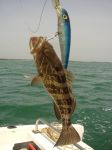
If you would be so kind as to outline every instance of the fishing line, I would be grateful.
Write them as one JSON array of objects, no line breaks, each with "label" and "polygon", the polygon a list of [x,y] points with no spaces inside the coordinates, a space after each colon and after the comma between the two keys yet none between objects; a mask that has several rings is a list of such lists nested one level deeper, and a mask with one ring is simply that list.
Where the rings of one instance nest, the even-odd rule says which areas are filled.
[{"label": "fishing line", "polygon": [[[47,1],[48,0],[45,0],[43,5],[41,13],[39,19],[38,25],[36,29],[34,30],[32,30],[30,26],[24,21],[24,25],[25,23],[28,29],[31,33],[37,33],[38,32],[40,27],[43,14]],[[24,10],[23,3],[22,5],[22,0],[19,0],[21,7],[22,10]]]}]

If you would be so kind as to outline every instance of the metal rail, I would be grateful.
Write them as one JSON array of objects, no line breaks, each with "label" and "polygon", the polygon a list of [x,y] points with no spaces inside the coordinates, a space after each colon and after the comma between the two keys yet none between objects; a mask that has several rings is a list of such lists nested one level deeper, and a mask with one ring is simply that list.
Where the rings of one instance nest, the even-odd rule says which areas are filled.
[{"label": "metal rail", "polygon": [[44,124],[51,128],[52,129],[58,134],[60,134],[60,131],[51,125],[51,124],[44,120],[39,118],[36,122],[35,130],[38,131],[38,127],[39,123]]}]

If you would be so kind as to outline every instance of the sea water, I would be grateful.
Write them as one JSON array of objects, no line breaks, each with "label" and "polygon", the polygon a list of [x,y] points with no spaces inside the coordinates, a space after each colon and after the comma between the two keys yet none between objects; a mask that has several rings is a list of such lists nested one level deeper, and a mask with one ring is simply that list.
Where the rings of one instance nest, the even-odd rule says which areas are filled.
[{"label": "sea water", "polygon": [[[68,69],[72,72],[75,77],[73,84],[73,88],[72,88],[74,96],[76,97],[77,105],[76,109],[72,117],[72,123],[79,123],[85,126],[84,140],[87,144],[91,146],[96,150],[112,150],[112,63],[83,62],[70,62]],[[32,77],[36,75],[36,69],[35,65],[32,60],[0,60],[0,126],[16,125],[23,124],[34,124],[37,118],[42,118],[49,122],[57,121],[54,112],[51,98],[48,94],[44,88],[42,84],[37,84],[39,85],[33,87],[30,85]]]}]

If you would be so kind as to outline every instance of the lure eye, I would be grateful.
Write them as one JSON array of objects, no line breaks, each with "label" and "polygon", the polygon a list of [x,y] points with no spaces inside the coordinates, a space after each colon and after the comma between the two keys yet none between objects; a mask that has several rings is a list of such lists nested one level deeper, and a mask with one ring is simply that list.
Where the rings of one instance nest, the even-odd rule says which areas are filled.
[{"label": "lure eye", "polygon": [[63,19],[66,20],[68,18],[67,15],[63,15]]}]

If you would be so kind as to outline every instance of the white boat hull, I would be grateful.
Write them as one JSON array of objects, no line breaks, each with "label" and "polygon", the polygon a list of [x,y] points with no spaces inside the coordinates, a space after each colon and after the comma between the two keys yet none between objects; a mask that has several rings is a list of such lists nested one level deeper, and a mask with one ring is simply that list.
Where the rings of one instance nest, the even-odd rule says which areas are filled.
[{"label": "white boat hull", "polygon": [[[18,125],[20,126],[16,126],[16,128],[8,129],[10,128],[5,127],[1,127],[0,130],[0,150],[13,150],[14,145],[18,143],[29,142],[27,141],[32,141],[37,145],[38,145],[41,150],[57,150],[61,149],[66,150],[93,150],[92,148],[83,142],[82,141],[78,142],[76,146],[74,145],[70,145],[62,147],[54,147],[55,142],[48,137],[45,133],[39,132],[34,133],[35,129],[35,125]],[[82,125],[74,124],[74,128],[76,129],[79,134],[82,140],[83,137],[84,129],[84,127]],[[37,126],[40,132],[43,128],[45,128],[49,126],[45,124],[41,124]]]}]

